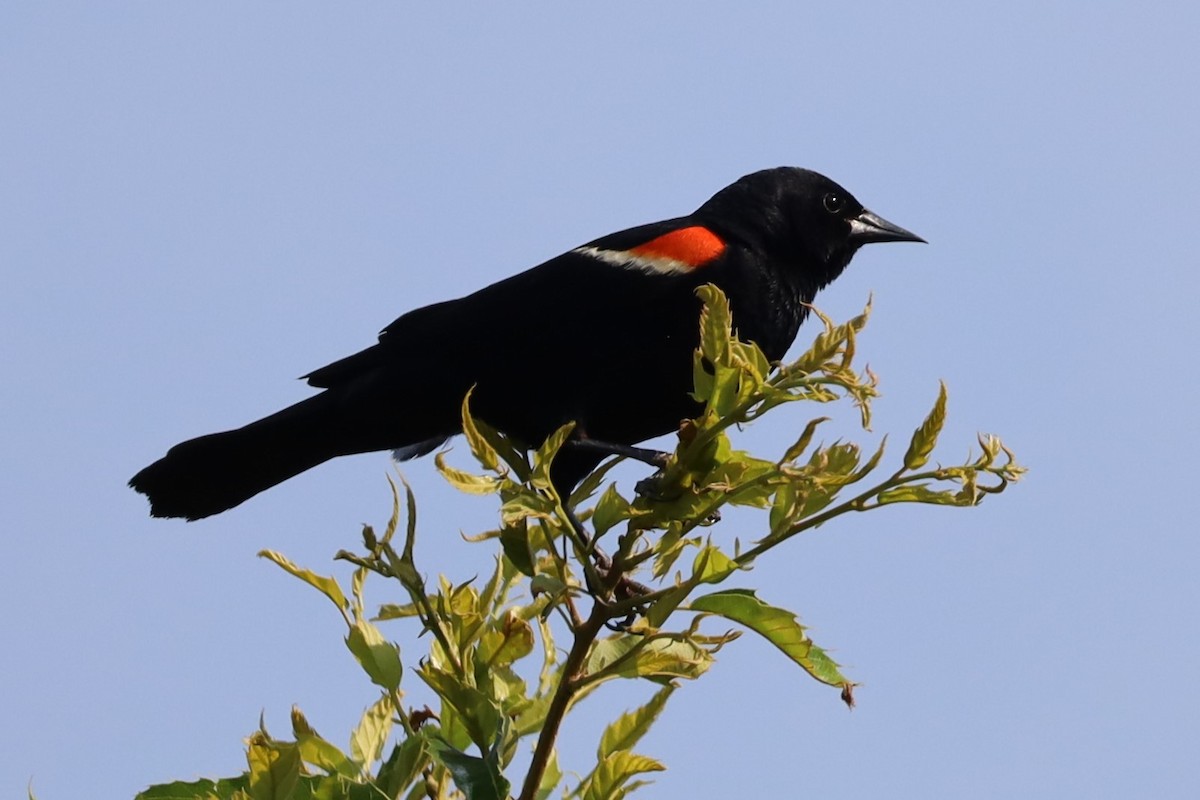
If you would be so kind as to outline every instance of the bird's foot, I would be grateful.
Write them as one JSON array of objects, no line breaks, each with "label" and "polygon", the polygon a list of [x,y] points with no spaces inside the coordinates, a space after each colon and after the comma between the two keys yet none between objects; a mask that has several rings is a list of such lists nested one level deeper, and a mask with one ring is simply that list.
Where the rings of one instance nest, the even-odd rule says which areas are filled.
[{"label": "bird's foot", "polygon": [[666,502],[677,498],[678,494],[672,496],[662,491],[662,482],[663,472],[659,470],[651,475],[638,481],[633,488],[636,496],[652,502]]},{"label": "bird's foot", "polygon": [[[655,503],[670,502],[676,500],[681,496],[682,492],[670,494],[663,491],[661,486],[662,472],[659,471],[635,483],[634,491],[636,496]],[[721,520],[720,510],[714,510],[705,517],[700,524],[706,526],[715,524]]]}]

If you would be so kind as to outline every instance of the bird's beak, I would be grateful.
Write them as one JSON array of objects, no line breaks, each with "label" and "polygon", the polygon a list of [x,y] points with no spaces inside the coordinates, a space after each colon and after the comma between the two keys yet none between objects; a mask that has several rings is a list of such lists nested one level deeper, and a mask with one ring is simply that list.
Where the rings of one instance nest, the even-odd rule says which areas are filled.
[{"label": "bird's beak", "polygon": [[924,239],[909,231],[888,221],[868,210],[864,209],[860,214],[850,220],[850,241],[856,244],[903,241],[909,241],[927,243]]}]

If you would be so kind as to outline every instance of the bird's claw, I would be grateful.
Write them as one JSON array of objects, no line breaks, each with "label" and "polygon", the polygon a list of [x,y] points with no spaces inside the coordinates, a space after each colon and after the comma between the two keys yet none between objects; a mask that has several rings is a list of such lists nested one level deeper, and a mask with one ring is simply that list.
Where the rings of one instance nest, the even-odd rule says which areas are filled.
[{"label": "bird's claw", "polygon": [[677,489],[671,492],[664,491],[663,480],[665,475],[662,469],[635,483],[634,491],[636,496],[651,502],[668,502],[678,499],[683,493]]}]

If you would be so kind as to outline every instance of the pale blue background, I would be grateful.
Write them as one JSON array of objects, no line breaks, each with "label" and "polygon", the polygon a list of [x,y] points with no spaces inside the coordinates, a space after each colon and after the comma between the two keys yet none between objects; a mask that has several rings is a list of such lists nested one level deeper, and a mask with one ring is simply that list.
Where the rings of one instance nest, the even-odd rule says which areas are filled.
[{"label": "pale blue background", "polygon": [[[341,459],[216,519],[190,525],[148,519],[144,500],[123,487],[129,476],[180,439],[243,423],[307,395],[294,377],[363,346],[400,311],[472,290],[610,230],[687,212],[743,172],[784,163],[814,167],[841,182],[872,208],[932,243],[869,248],[819,303],[843,319],[875,292],[876,313],[859,349],[884,379],[872,441],[893,431],[893,460],[945,378],[952,394],[943,458],[960,458],[979,429],[1001,433],[1032,469],[1027,483],[973,511],[902,508],[854,518],[796,542],[747,577],[769,601],[795,608],[862,687],[853,713],[763,643],[746,638],[725,650],[710,678],[685,688],[640,750],[671,765],[646,797],[1194,797],[1200,795],[1196,524],[1197,179],[1198,7],[1193,3],[863,3],[848,4],[484,4],[8,3],[0,14],[0,795],[49,798],[128,797],[151,782],[235,773],[260,711],[281,735],[294,702],[326,736],[341,742],[374,692],[339,643],[342,622],[326,602],[253,554],[271,546],[322,572],[364,521],[383,522],[389,507],[385,455]],[[487,566],[456,534],[490,526],[494,507],[450,493],[426,459],[405,467],[422,503],[421,563],[463,581]],[[628,689],[590,699],[563,744],[568,766],[583,767],[605,719],[646,694]],[[742,441],[771,453],[804,422],[803,410],[781,414]],[[717,532],[752,539],[757,529],[738,517]],[[425,646],[397,627],[411,662]],[[856,434],[845,410],[833,435]]]}]

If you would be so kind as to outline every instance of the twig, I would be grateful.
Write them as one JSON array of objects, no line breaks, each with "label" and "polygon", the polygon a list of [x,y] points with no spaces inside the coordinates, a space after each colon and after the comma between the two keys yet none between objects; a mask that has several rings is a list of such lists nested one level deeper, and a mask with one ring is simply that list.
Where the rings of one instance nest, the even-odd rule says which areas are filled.
[{"label": "twig", "polygon": [[597,599],[587,620],[575,630],[573,645],[563,665],[562,677],[552,699],[536,744],[534,754],[520,796],[520,800],[534,800],[553,751],[560,727],[572,700],[579,688],[584,677],[583,670],[587,655],[593,643],[610,617],[609,609]]}]

